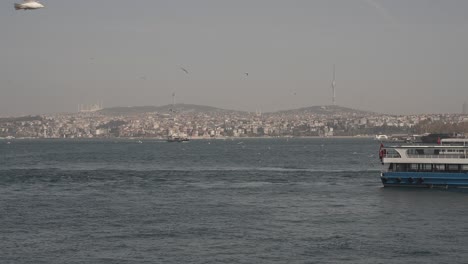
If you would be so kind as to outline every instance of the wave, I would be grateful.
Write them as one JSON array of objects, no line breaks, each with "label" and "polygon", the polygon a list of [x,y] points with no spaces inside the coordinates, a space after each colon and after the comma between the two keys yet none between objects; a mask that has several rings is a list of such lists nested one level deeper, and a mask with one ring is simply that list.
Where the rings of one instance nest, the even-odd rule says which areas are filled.
[{"label": "wave", "polygon": [[302,181],[321,181],[332,182],[348,181],[353,178],[369,178],[373,175],[379,175],[379,170],[346,169],[332,168],[334,169],[314,168],[268,167],[242,167],[238,166],[210,167],[183,167],[179,168],[167,167],[148,167],[126,168],[123,165],[122,168],[93,168],[75,167],[71,168],[61,167],[6,168],[0,169],[0,185],[33,184],[88,184],[92,183],[97,184],[145,184],[170,185],[180,182],[185,184],[200,183],[209,183],[215,181],[226,181],[231,185],[241,182],[262,181],[272,183],[282,183]]}]

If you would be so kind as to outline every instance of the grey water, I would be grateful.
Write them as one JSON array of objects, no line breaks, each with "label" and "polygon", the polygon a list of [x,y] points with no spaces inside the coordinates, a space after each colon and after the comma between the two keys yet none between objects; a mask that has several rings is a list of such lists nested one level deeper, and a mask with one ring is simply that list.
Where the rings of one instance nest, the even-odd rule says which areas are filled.
[{"label": "grey water", "polygon": [[155,140],[84,140],[14,140],[9,143],[0,140],[0,263],[426,263],[468,263],[468,194],[443,190],[383,188],[379,178],[381,167],[377,155],[379,144],[370,139],[313,139],[266,139],[196,140],[186,143],[171,143]]}]

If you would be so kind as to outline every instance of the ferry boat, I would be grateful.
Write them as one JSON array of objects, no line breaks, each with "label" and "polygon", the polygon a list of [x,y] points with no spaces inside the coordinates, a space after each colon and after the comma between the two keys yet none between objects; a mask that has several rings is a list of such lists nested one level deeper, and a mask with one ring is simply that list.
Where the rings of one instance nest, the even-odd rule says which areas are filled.
[{"label": "ferry boat", "polygon": [[415,187],[438,188],[468,188],[468,139],[452,138],[446,139],[438,140],[437,144],[413,145],[385,146],[381,143],[379,152],[379,156],[384,169],[380,176],[384,187]]}]

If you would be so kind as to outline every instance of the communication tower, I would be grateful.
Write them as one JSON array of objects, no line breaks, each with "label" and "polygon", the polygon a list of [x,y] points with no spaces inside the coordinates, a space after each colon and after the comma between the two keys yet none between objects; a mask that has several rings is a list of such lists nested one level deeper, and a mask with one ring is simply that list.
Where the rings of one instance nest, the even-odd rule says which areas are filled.
[{"label": "communication tower", "polygon": [[335,105],[336,105],[336,94],[335,89],[336,85],[335,74],[335,65],[333,65],[333,77],[331,85],[332,91],[332,104]]}]

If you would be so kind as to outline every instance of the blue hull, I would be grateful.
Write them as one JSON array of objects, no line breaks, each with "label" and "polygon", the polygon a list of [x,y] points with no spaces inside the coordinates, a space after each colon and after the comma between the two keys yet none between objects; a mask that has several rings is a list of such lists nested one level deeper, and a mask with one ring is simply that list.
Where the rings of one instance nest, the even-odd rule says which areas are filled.
[{"label": "blue hull", "polygon": [[423,172],[385,172],[387,173],[382,173],[381,178],[382,182],[385,187],[410,187],[433,188],[468,188],[468,173],[445,173]]}]

